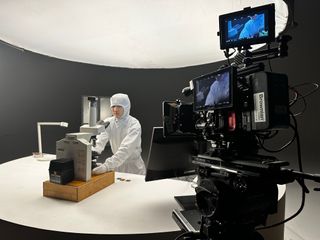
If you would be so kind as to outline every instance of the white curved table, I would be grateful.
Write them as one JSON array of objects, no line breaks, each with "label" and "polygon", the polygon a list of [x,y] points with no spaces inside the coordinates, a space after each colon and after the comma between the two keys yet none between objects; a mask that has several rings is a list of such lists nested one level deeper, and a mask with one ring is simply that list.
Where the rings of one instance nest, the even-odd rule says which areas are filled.
[{"label": "white curved table", "polygon": [[[181,230],[173,219],[172,214],[173,209],[181,209],[173,197],[178,195],[191,195],[195,193],[190,182],[168,179],[149,182],[144,182],[144,176],[124,173],[116,173],[115,183],[80,202],[75,202],[43,197],[42,192],[42,182],[49,179],[49,162],[37,160],[31,156],[11,161],[0,165],[0,188],[1,192],[0,203],[0,219],[12,223],[38,229],[61,232],[83,234],[126,235],[176,232]],[[279,184],[279,212],[273,216],[273,223],[281,221],[284,217],[285,191],[285,186]],[[273,236],[273,239],[283,239],[283,225],[270,231],[264,231],[265,234]],[[129,182],[116,179],[121,178],[130,180]],[[56,235],[51,239],[56,239]]]},{"label": "white curved table", "polygon": [[[132,174],[116,173],[115,183],[110,186],[79,202],[73,202],[51,198],[43,197],[42,192],[42,182],[49,179],[49,162],[41,162],[32,157],[25,157],[5,163],[0,165],[0,187],[1,191],[0,204],[0,219],[10,222],[26,226],[43,229],[57,231],[78,233],[101,234],[137,234],[180,231],[180,229],[174,221],[172,217],[172,210],[179,207],[174,198],[175,195],[184,195],[195,194],[190,182],[169,179],[150,182],[144,182],[144,176]],[[131,180],[130,182],[116,180],[119,177]]]}]

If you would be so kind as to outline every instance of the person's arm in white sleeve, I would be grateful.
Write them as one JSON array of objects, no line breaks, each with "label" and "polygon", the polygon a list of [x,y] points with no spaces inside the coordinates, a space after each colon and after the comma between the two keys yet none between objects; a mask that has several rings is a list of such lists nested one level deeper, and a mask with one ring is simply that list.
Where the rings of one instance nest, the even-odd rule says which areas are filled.
[{"label": "person's arm in white sleeve", "polygon": [[141,126],[139,122],[135,122],[132,126],[129,127],[127,136],[125,137],[121,143],[119,148],[116,153],[112,156],[106,159],[106,160],[104,164],[106,166],[107,170],[107,171],[112,170],[121,165],[127,160],[135,149],[138,143],[140,142],[139,139],[141,136]]},{"label": "person's arm in white sleeve", "polygon": [[101,153],[104,149],[106,145],[109,140],[109,135],[106,129],[105,131],[100,134],[97,136],[96,145],[95,147],[92,147],[92,151],[94,151],[100,154],[101,154]]}]

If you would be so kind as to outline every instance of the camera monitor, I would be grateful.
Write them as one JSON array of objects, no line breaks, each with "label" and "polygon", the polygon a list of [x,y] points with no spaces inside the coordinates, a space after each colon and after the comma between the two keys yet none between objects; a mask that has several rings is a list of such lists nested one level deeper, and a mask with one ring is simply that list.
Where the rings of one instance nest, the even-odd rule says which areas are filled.
[{"label": "camera monitor", "polygon": [[194,119],[195,117],[193,111],[193,103],[183,103],[179,101],[164,101],[162,103],[163,125],[163,133],[165,137],[170,136],[180,136],[185,135],[195,136],[195,123]]},{"label": "camera monitor", "polygon": [[229,108],[233,107],[233,91],[236,79],[236,71],[235,67],[229,67],[201,76],[192,80],[194,88],[194,111],[203,111],[221,109]]},{"label": "camera monitor", "polygon": [[266,5],[254,8],[247,8],[241,11],[231,13],[222,15],[219,16],[219,22],[220,48],[225,49],[244,46],[248,46],[261,43],[266,43],[274,41],[275,37],[275,7],[273,3]]},{"label": "camera monitor", "polygon": [[153,129],[151,141],[147,164],[147,170],[146,174],[145,181],[159,180],[162,179],[178,177],[191,175],[195,174],[196,167],[191,161],[192,155],[195,155],[195,151],[194,142],[193,138],[187,137],[163,137],[163,127],[154,127]]}]

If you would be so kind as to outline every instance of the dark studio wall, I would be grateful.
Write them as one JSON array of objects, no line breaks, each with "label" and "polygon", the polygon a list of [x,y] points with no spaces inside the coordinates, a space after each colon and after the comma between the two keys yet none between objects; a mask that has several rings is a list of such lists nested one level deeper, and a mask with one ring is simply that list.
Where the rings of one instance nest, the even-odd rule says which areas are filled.
[{"label": "dark studio wall", "polygon": [[[166,100],[172,100],[179,98],[186,100],[181,94],[181,89],[187,85],[189,80],[197,76],[217,69],[223,62],[190,67],[174,69],[133,69],[98,66],[67,61],[52,58],[27,51],[21,51],[4,44],[0,44],[0,148],[1,152],[0,163],[12,160],[16,158],[31,155],[32,152],[37,150],[37,144],[36,121],[65,121],[70,123],[68,129],[52,126],[43,128],[43,152],[55,153],[55,141],[64,137],[66,132],[77,132],[81,123],[81,95],[90,95],[109,96],[117,92],[123,92],[128,94],[132,103],[131,114],[140,120],[143,130],[143,157],[146,161],[152,127],[161,125],[161,101]],[[281,72],[288,74],[290,86],[306,82],[319,82],[318,66],[319,48],[316,41],[319,37],[317,21],[318,17],[317,9],[318,1],[303,1],[296,1],[295,19],[300,25],[289,33],[294,37],[289,44],[289,57],[281,59],[276,59],[271,62],[273,72]],[[320,114],[318,108],[320,97],[320,91],[307,98],[307,109],[303,116],[297,118],[301,140],[303,158],[306,170],[315,171],[320,169],[318,145]],[[294,165],[296,161],[296,155],[295,145],[277,155],[289,161]],[[287,138],[273,140],[280,145]],[[290,137],[290,131],[284,135]]]},{"label": "dark studio wall", "polygon": [[0,68],[1,82],[0,91],[1,113],[1,162],[28,155],[37,150],[37,138],[36,123],[42,121],[65,121],[70,123],[67,129],[54,126],[42,127],[43,143],[43,152],[55,153],[55,141],[64,137],[65,132],[78,132],[81,122],[81,95],[109,96],[118,92],[128,93],[132,103],[131,114],[140,120],[143,131],[142,135],[143,143],[143,155],[145,160],[148,150],[152,127],[161,125],[161,102],[166,99],[171,100],[182,97],[181,89],[187,85],[190,79],[203,73],[216,69],[213,64],[203,66],[170,70],[113,68],[65,61],[40,55],[26,51],[20,51],[2,44],[0,49],[1,53],[1,64]]}]

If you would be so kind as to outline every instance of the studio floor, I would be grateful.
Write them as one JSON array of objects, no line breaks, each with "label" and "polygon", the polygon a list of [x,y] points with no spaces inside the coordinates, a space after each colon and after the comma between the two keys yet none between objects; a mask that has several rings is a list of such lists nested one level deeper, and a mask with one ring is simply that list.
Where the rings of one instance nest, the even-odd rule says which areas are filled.
[{"label": "studio floor", "polygon": [[[315,183],[310,181],[306,181],[306,184],[310,192],[310,193],[306,195],[305,205],[303,211],[296,217],[290,221],[285,225],[285,240],[318,240],[320,235],[319,221],[320,211],[320,192],[314,191],[314,188],[318,187],[319,189],[320,184]],[[301,204],[302,194],[301,187],[295,182],[287,185],[286,198],[286,219],[292,215],[298,210]]]}]

